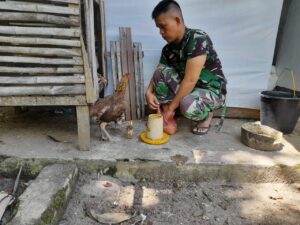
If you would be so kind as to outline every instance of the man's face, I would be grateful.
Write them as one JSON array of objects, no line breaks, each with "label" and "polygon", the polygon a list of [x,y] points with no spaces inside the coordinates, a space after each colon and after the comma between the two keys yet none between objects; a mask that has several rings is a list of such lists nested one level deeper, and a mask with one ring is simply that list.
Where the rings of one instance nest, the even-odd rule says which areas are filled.
[{"label": "man's face", "polygon": [[169,43],[181,41],[177,39],[179,39],[179,35],[180,19],[177,17],[173,17],[165,13],[161,13],[155,20],[156,26],[158,27],[161,35],[163,39],[167,41]]}]

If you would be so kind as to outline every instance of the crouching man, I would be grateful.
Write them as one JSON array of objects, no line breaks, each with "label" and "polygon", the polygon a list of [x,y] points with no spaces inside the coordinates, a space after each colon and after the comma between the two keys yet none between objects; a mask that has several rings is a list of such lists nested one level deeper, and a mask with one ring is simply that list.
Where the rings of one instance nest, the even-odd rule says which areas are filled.
[{"label": "crouching man", "polygon": [[176,132],[177,126],[174,119],[175,109],[180,108],[182,114],[187,118],[197,122],[196,126],[191,129],[193,133],[199,135],[204,135],[208,132],[213,115],[213,110],[221,107],[225,104],[226,88],[226,80],[223,73],[221,63],[211,41],[210,37],[204,31],[197,29],[190,29],[185,26],[180,6],[175,0],[161,0],[154,9],[152,13],[152,18],[154,19],[162,37],[167,43],[162,50],[160,61],[158,66],[154,73],[146,92],[146,99],[150,109],[155,110],[160,109],[164,118],[165,123],[164,128],[165,132],[172,134]]}]

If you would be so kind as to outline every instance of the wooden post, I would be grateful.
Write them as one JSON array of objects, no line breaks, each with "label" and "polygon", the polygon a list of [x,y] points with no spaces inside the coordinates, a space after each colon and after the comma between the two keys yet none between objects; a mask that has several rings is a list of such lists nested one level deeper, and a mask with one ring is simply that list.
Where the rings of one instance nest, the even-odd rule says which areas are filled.
[{"label": "wooden post", "polygon": [[90,128],[89,111],[88,106],[76,106],[77,117],[78,135],[79,145],[79,149],[83,151],[86,151],[90,149]]},{"label": "wooden post", "polygon": [[93,1],[91,0],[84,0],[85,24],[86,23],[85,29],[86,33],[86,37],[87,49],[88,57],[92,74],[94,87],[95,93],[98,98],[99,92],[98,78],[97,69],[96,54],[95,49],[95,45],[94,24],[94,8]]}]

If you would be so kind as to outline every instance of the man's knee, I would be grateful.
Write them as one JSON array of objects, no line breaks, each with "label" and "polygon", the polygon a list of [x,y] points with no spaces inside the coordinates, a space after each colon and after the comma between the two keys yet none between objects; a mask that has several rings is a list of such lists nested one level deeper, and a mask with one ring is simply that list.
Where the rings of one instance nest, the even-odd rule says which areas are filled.
[{"label": "man's knee", "polygon": [[180,110],[183,116],[184,116],[189,119],[197,121],[205,119],[205,118],[207,115],[207,109],[197,102],[197,101],[191,94],[186,96],[180,101]]},{"label": "man's knee", "polygon": [[156,83],[161,80],[163,76],[162,73],[162,68],[158,68],[154,71],[153,76],[153,81]]},{"label": "man's knee", "polygon": [[170,82],[168,81],[173,80],[177,82],[179,82],[175,80],[178,80],[178,73],[175,69],[175,68],[169,66],[163,65],[161,65],[154,71],[153,78],[155,82],[161,81]]},{"label": "man's knee", "polygon": [[188,96],[183,97],[180,102],[180,107],[179,105],[181,113],[185,116],[188,115],[191,108],[191,106],[192,108],[194,103],[195,105],[195,99],[190,95],[186,95]]}]

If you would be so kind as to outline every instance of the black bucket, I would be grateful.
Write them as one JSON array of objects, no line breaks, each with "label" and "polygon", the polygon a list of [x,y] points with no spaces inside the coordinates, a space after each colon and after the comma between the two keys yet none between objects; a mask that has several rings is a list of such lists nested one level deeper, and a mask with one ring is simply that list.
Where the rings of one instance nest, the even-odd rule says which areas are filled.
[{"label": "black bucket", "polygon": [[279,91],[262,91],[261,94],[261,106],[260,115],[261,123],[265,125],[269,126],[286,134],[292,133],[298,120],[300,113],[300,96],[296,96],[294,97],[292,93]]}]

